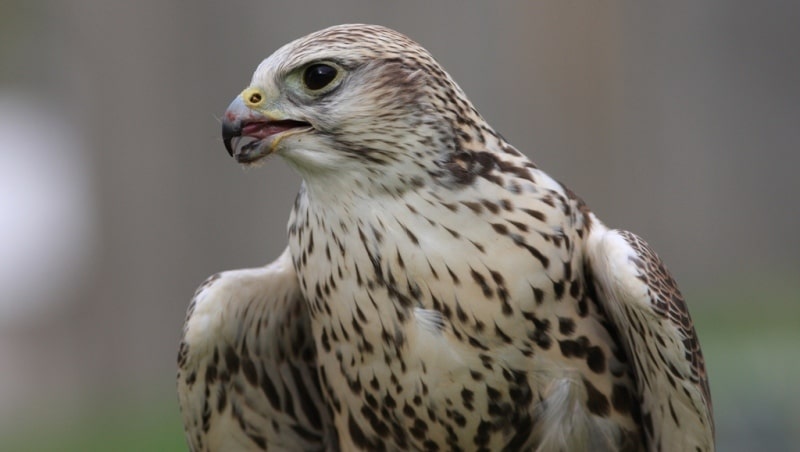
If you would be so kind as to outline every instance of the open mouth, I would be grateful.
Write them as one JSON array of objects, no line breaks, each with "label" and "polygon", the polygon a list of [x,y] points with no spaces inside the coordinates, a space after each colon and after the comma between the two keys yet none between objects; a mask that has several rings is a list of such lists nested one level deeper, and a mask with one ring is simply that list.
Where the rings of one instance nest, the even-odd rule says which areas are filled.
[{"label": "open mouth", "polygon": [[258,139],[263,139],[283,132],[295,128],[310,127],[310,124],[301,121],[291,120],[280,120],[276,121],[254,121],[243,124],[241,130],[241,135],[252,137]]},{"label": "open mouth", "polygon": [[223,140],[228,153],[240,163],[251,163],[272,153],[277,143],[291,131],[302,131],[311,129],[310,123],[294,120],[277,120],[275,121],[244,121],[237,124],[223,122]]}]

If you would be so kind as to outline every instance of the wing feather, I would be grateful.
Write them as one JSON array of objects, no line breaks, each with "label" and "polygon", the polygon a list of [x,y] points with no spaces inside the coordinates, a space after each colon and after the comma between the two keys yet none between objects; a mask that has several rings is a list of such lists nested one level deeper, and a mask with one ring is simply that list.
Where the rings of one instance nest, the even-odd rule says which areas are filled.
[{"label": "wing feather", "polygon": [[178,357],[178,394],[187,440],[192,452],[239,450],[330,450],[335,444],[330,416],[323,402],[316,372],[316,355],[305,303],[300,293],[288,249],[276,261],[264,267],[224,272],[210,278],[199,287],[189,307]]},{"label": "wing feather", "polygon": [[642,420],[651,450],[686,450],[709,451],[714,449],[714,430],[711,399],[704,361],[697,336],[685,301],[676,283],[660,259],[644,240],[629,231],[609,230],[598,223],[594,224],[587,243],[588,269],[597,287],[599,302],[619,331],[623,347],[633,365]]}]

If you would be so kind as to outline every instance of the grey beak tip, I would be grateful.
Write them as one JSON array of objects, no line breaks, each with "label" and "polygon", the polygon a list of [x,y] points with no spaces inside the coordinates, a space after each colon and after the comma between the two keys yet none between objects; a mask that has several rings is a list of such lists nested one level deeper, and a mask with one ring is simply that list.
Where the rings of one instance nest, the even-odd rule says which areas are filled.
[{"label": "grey beak tip", "polygon": [[238,121],[231,121],[223,120],[222,125],[222,136],[225,147],[229,155],[233,157],[233,151],[232,140],[237,137],[241,136],[242,130],[241,123]]}]

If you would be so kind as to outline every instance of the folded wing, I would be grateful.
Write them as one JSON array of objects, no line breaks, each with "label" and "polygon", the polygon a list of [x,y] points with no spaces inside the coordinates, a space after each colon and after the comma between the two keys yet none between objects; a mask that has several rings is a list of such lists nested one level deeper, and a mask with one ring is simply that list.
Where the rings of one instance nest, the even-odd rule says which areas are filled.
[{"label": "folded wing", "polygon": [[240,450],[294,450],[315,451],[332,450],[336,443],[329,414],[323,402],[316,372],[316,355],[305,302],[300,294],[296,276],[287,250],[274,262],[262,268],[228,271],[213,276],[199,287],[189,307],[178,357],[178,394],[187,440],[193,452]]},{"label": "folded wing", "polygon": [[685,302],[674,280],[659,258],[644,240],[627,231],[610,230],[598,225],[591,232],[587,243],[588,271],[594,278],[600,303],[619,332],[619,337],[633,367],[643,427],[651,450],[671,451],[709,451],[714,449],[714,431],[711,400],[704,361],[695,330]]}]

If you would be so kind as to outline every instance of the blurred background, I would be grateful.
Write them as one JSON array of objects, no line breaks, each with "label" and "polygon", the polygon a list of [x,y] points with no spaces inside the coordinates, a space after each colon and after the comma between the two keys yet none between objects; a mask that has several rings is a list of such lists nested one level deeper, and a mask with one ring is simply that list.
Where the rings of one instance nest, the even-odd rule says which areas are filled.
[{"label": "blurred background", "polygon": [[220,270],[265,264],[285,246],[285,224],[300,179],[278,158],[258,169],[244,171],[223,151],[218,118],[235,95],[246,86],[256,65],[282,44],[325,26],[350,22],[378,23],[403,31],[431,51],[462,86],[485,117],[515,145],[584,198],[607,224],[635,230],[656,248],[683,286],[704,348],[714,399],[719,451],[794,450],[800,439],[800,204],[800,56],[800,2],[682,1],[646,5],[630,1],[583,2],[339,1],[278,3],[232,1],[162,2],[4,0],[0,10],[0,450],[105,451],[185,451],[174,387],[176,349],[186,308],[193,291],[205,277]]}]

